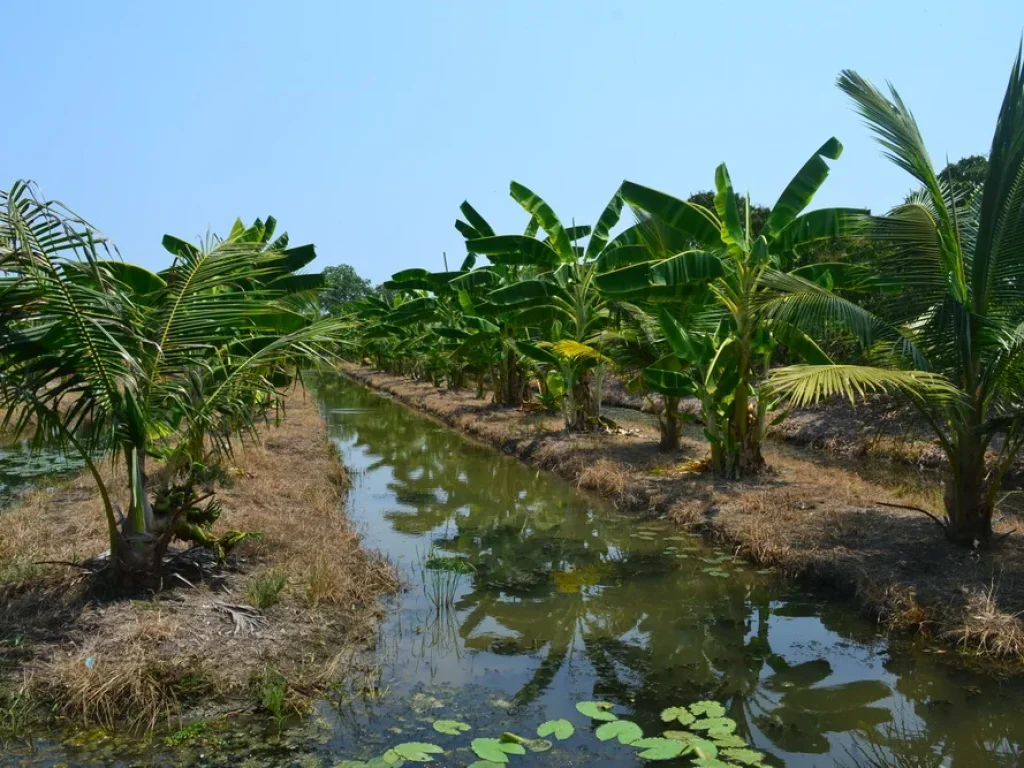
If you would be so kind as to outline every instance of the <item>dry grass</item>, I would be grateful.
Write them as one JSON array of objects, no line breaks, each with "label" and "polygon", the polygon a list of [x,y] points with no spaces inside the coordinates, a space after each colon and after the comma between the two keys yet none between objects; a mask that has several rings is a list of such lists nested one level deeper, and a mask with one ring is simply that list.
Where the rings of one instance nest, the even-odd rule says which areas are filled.
[{"label": "dry grass", "polygon": [[[691,526],[756,563],[768,565],[830,593],[848,596],[887,629],[917,632],[1009,661],[1024,670],[1024,648],[1018,614],[1024,613],[1024,536],[1014,520],[1002,521],[998,546],[991,552],[971,552],[948,545],[934,522],[918,512],[884,507],[878,502],[892,502],[929,509],[941,509],[941,490],[937,477],[930,486],[904,464],[893,463],[888,471],[862,478],[866,466],[790,445],[768,444],[764,450],[773,472],[754,480],[721,483],[708,473],[693,472],[707,456],[707,446],[696,428],[686,428],[679,453],[658,452],[656,427],[642,417],[616,416],[624,430],[604,434],[566,435],[557,417],[494,406],[465,392],[450,392],[417,382],[346,365],[345,373],[531,464],[557,472],[580,487],[600,492],[624,510],[667,515],[681,524]],[[896,430],[902,411],[889,418],[893,429],[881,438],[871,437],[855,422],[859,437],[845,454],[917,456],[919,435]],[[814,415],[814,429],[796,424],[815,440],[793,440],[821,444],[835,437],[826,412]],[[981,606],[977,594],[988,594],[988,607]],[[1000,588],[986,592],[998,575]]]},{"label": "dry grass", "polygon": [[970,652],[1001,657],[1018,657],[1024,654],[1024,626],[1020,620],[1020,613],[1011,614],[1001,609],[996,598],[996,590],[994,585],[986,591],[975,592],[968,596],[965,609],[965,620],[962,627],[947,634],[965,650]]},{"label": "dry grass", "polygon": [[[30,691],[73,724],[146,728],[172,721],[198,700],[229,703],[256,695],[252,687],[263,669],[274,668],[287,682],[290,697],[314,696],[341,678],[371,641],[380,611],[379,597],[398,588],[394,571],[381,557],[367,552],[341,509],[348,481],[316,404],[301,391],[294,393],[282,424],[266,428],[263,444],[244,446],[233,459],[234,482],[216,493],[224,508],[216,528],[264,532],[263,539],[242,544],[211,584],[178,585],[143,600],[97,600],[78,569],[37,562],[82,560],[106,550],[106,530],[97,492],[87,475],[72,479],[51,490],[32,493],[19,506],[3,513],[4,526],[0,535],[0,640],[17,638],[34,651],[14,657],[0,642],[0,670],[7,669],[7,688]],[[238,632],[223,604],[246,603],[246,587],[283,577],[287,585],[260,607],[264,622],[250,632]]]},{"label": "dry grass", "polygon": [[630,479],[628,470],[616,463],[606,459],[601,459],[596,462],[584,467],[579,473],[576,480],[577,488],[596,491],[603,495],[615,497],[623,496],[628,488]]}]

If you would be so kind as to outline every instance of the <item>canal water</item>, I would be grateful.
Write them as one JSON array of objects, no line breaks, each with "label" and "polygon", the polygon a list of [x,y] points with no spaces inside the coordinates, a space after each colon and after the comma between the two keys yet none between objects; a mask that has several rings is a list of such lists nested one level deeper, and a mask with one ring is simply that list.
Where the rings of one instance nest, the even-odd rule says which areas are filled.
[{"label": "canal water", "polygon": [[[390,692],[355,719],[338,719],[334,742],[350,757],[368,758],[390,744],[411,738],[446,745],[425,723],[436,718],[461,720],[474,727],[466,736],[509,731],[532,737],[537,724],[553,718],[569,718],[581,731],[544,755],[527,755],[527,764],[630,766],[643,764],[636,750],[595,740],[589,719],[576,712],[576,702],[601,700],[654,736],[667,726],[658,717],[665,708],[706,700],[720,701],[740,734],[774,766],[1024,766],[1024,685],[968,674],[921,650],[891,648],[872,623],[854,615],[848,604],[827,601],[712,549],[666,522],[638,520],[548,474],[465,439],[444,426],[347,380],[321,387],[329,431],[354,477],[347,510],[371,546],[389,554],[409,584],[379,634],[380,673]],[[460,574],[428,569],[426,563],[448,563],[452,557],[467,564]]]},{"label": "canal water", "polygon": [[[581,702],[600,702],[619,718],[637,723],[648,737],[686,726],[662,722],[663,709],[717,701],[741,739],[771,766],[953,766],[960,768],[1024,765],[1024,683],[973,675],[920,648],[892,646],[846,604],[831,602],[736,560],[666,522],[625,515],[555,477],[472,442],[422,415],[345,379],[333,378],[317,384],[331,437],[353,477],[346,510],[370,547],[382,551],[401,571],[406,587],[390,606],[378,635],[375,673],[365,695],[322,704],[304,724],[291,723],[281,738],[265,721],[238,719],[237,734],[222,733],[221,745],[172,746],[166,741],[105,740],[100,750],[79,742],[35,740],[35,753],[9,752],[0,764],[113,765],[353,766],[383,755],[396,745],[420,742],[444,749],[434,764],[465,767],[475,762],[470,740],[512,733],[531,740],[543,722],[566,718],[576,731],[546,751],[507,755],[509,766],[633,766],[646,764],[636,747],[597,738],[598,722],[576,709]],[[437,732],[437,720],[457,721],[470,729],[458,735]],[[687,756],[660,765],[700,766]]]}]

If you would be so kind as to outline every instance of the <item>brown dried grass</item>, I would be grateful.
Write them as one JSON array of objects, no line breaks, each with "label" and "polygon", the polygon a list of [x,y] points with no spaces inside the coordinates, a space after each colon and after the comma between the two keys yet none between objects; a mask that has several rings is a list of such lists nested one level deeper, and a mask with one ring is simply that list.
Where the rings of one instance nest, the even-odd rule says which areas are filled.
[{"label": "brown dried grass", "polygon": [[996,588],[994,584],[987,590],[974,592],[968,596],[964,613],[963,626],[946,634],[948,638],[956,641],[963,650],[973,653],[1001,657],[1019,657],[1024,654],[1024,626],[1020,619],[1020,613],[1010,613],[1001,609],[996,598]]}]

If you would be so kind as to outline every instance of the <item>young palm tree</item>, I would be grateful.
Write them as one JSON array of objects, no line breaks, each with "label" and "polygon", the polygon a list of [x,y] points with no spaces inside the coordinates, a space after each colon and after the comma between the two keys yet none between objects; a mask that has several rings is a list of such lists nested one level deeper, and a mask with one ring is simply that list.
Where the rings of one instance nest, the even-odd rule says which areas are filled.
[{"label": "young palm tree", "polygon": [[[258,420],[281,405],[280,389],[299,365],[324,359],[327,345],[338,341],[344,320],[312,320],[291,308],[297,296],[318,284],[315,277],[293,274],[316,256],[312,246],[287,249],[284,237],[269,243],[274,221],[247,227],[237,224],[228,238],[197,247],[167,235],[163,243],[174,256],[172,267],[158,274],[114,259],[102,259],[102,239],[90,225],[58,204],[38,199],[30,185],[20,182],[0,197],[0,318],[0,409],[4,410],[2,427],[21,435],[31,426],[36,445],[78,454],[96,480],[108,523],[112,563],[129,580],[150,577],[160,569],[163,553],[180,520],[155,515],[147,460],[156,453],[186,465],[205,459],[206,441],[212,438],[215,450],[230,450],[232,436],[252,432]],[[127,512],[119,521],[112,494],[96,464],[103,458],[124,461],[129,492]]]},{"label": "young palm tree", "polygon": [[778,293],[765,307],[773,316],[810,321],[838,318],[855,329],[882,359],[877,367],[835,366],[797,366],[779,370],[772,378],[773,387],[799,404],[839,393],[853,398],[870,389],[896,388],[908,394],[933,429],[950,463],[945,495],[945,526],[950,540],[971,547],[991,541],[992,517],[1002,478],[1024,444],[1024,69],[1019,52],[1012,70],[992,140],[987,177],[979,188],[963,188],[937,176],[915,119],[893,87],[888,96],[853,71],[843,71],[837,85],[852,98],[891,161],[911,174],[923,188],[886,215],[870,220],[870,233],[892,245],[895,255],[877,264],[881,284],[902,288],[876,313],[798,278],[776,276],[772,282]]}]

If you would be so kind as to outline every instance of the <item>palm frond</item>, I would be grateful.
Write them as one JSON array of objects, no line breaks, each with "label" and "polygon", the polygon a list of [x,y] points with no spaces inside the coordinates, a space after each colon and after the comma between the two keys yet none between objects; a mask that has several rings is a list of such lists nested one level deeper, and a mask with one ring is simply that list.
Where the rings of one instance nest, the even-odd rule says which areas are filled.
[{"label": "palm frond", "polygon": [[950,402],[962,397],[962,393],[943,376],[923,371],[909,371],[850,365],[795,365],[777,369],[769,376],[768,385],[774,393],[798,407],[810,405],[835,396],[841,396],[853,403],[872,393],[901,393],[919,401]]}]

